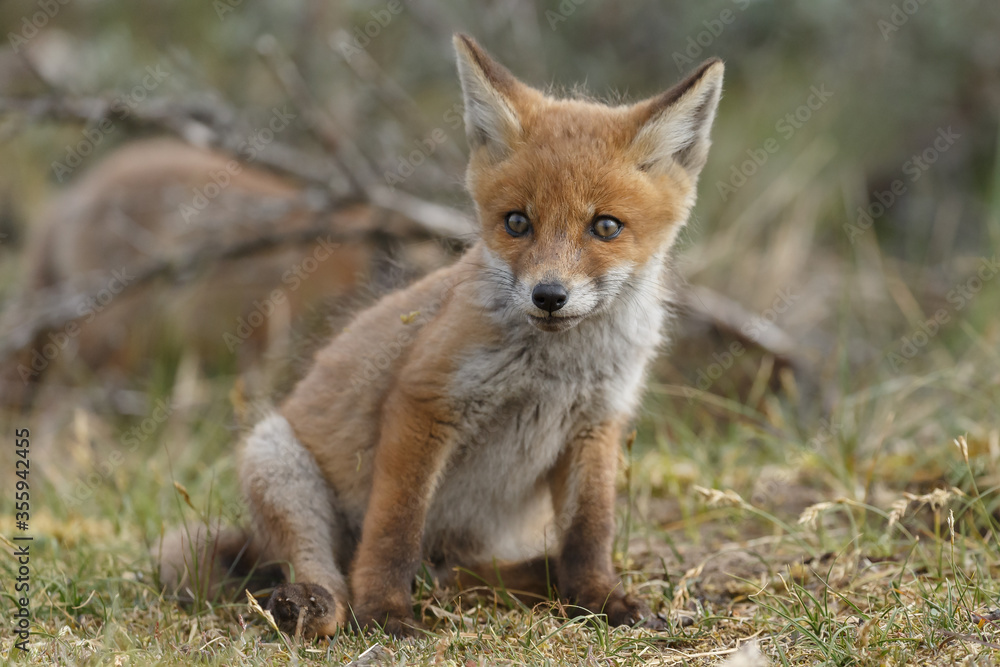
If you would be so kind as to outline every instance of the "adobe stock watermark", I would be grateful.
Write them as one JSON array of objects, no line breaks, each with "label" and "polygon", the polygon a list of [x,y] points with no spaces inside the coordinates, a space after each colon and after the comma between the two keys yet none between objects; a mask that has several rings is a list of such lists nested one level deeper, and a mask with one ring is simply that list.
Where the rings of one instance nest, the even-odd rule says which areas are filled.
[{"label": "adobe stock watermark", "polygon": [[806,463],[809,455],[822,455],[822,451],[827,444],[833,441],[842,428],[841,424],[823,418],[819,420],[818,428],[814,436],[807,442],[804,450],[796,449],[788,459],[785,466],[774,476],[761,480],[754,486],[749,502],[756,507],[766,505],[769,499],[784,489],[788,489],[798,472]]},{"label": "adobe stock watermark", "polygon": [[135,453],[140,445],[152,437],[169,418],[176,407],[161,398],[154,405],[149,415],[138,424],[132,427],[121,436],[119,446],[112,450],[103,460],[96,464],[91,472],[84,477],[80,477],[62,496],[63,502],[69,507],[75,507],[92,497],[98,488],[109,481],[114,473],[126,460],[126,456]]},{"label": "adobe stock watermark", "polygon": [[[779,289],[770,307],[744,324],[740,333],[747,339],[754,342],[758,341],[761,335],[777,320],[778,316],[785,313],[799,300],[800,296],[787,289]],[[725,351],[713,353],[714,362],[704,368],[698,370],[696,377],[696,387],[702,391],[706,391],[734,365],[749,349],[740,341],[733,341]]]},{"label": "adobe stock watermark", "polygon": [[392,340],[379,342],[374,351],[365,356],[360,372],[356,371],[349,377],[352,390],[356,392],[368,386],[389,369],[393,361],[399,358],[407,347],[414,342],[418,330],[436,313],[444,299],[457,283],[456,279],[448,278],[439,297],[429,305],[411,313],[400,315],[404,327]]},{"label": "adobe stock watermark", "polygon": [[171,76],[170,72],[164,69],[160,63],[145,68],[146,73],[138,84],[125,93],[120,95],[113,100],[109,108],[111,116],[106,116],[94,125],[82,131],[83,138],[77,143],[66,147],[66,157],[61,161],[54,161],[51,166],[54,176],[60,183],[76,169],[117,127],[117,123],[128,119],[138,105],[144,101],[162,82]]},{"label": "adobe stock watermark", "polygon": [[81,332],[83,327],[91,322],[110,305],[113,300],[134,280],[134,276],[129,275],[127,267],[123,267],[119,270],[113,270],[105,286],[93,296],[82,301],[79,305],[77,318],[65,324],[61,330],[49,332],[45,338],[49,339],[39,347],[32,349],[28,365],[18,363],[17,372],[26,386],[41,374],[70,344]]},{"label": "adobe stock watermark", "polygon": [[[873,226],[874,222],[883,216],[908,190],[907,182],[898,177],[891,182],[887,190],[871,192],[872,200],[867,207],[858,207],[855,223],[844,223],[843,228],[852,244]],[[930,145],[919,153],[915,154],[901,166],[901,171],[910,184],[917,182],[935,163],[940,157],[952,147],[961,136],[950,127],[939,128],[937,135]]]},{"label": "adobe stock watermark", "polygon": [[679,71],[683,72],[695,65],[697,61],[701,59],[706,50],[722,35],[728,25],[734,23],[739,12],[745,11],[750,6],[750,0],[731,0],[737,9],[727,8],[722,10],[716,18],[702,21],[704,29],[693,35],[689,35],[683,52],[675,50],[672,55],[673,60]]},{"label": "adobe stock watermark", "polygon": [[[394,170],[385,170],[383,175],[386,183],[392,190],[397,185],[404,183],[416,170],[421,165],[435,153],[440,146],[449,140],[449,136],[443,127],[436,127],[421,139],[414,139],[412,144],[415,148],[405,155],[401,155],[397,158]],[[463,103],[454,103],[443,115],[443,122],[453,131],[459,129],[463,123]]]},{"label": "adobe stock watermark", "polygon": [[234,352],[241,345],[252,336],[255,331],[266,323],[268,319],[288,297],[286,291],[295,292],[318,269],[320,264],[328,260],[336,249],[341,245],[328,236],[318,241],[312,253],[283,273],[282,282],[285,287],[275,288],[263,301],[254,300],[252,304],[253,308],[248,314],[237,318],[237,325],[233,333],[224,332],[222,338],[230,352]]},{"label": "adobe stock watermark", "polygon": [[544,15],[553,33],[559,28],[560,24],[566,22],[574,14],[578,7],[584,4],[588,0],[561,0],[555,10],[547,9]]},{"label": "adobe stock watermark", "polygon": [[371,20],[367,21],[363,25],[357,26],[349,33],[349,39],[343,40],[339,46],[342,56],[348,60],[359,54],[369,46],[393,20],[397,16],[403,12],[404,8],[402,0],[389,0],[384,6],[370,11]]},{"label": "adobe stock watermark", "polygon": [[899,346],[887,355],[886,360],[894,372],[898,371],[913,359],[940,333],[944,326],[952,320],[952,316],[964,310],[968,305],[984,288],[986,284],[1000,274],[1000,263],[996,254],[991,258],[982,258],[975,274],[957,285],[947,293],[946,299],[951,308],[940,308],[911,332],[900,339]]},{"label": "adobe stock watermark", "polygon": [[225,20],[225,17],[236,10],[243,2],[243,0],[213,0],[213,9],[215,10],[220,22]]},{"label": "adobe stock watermark", "polygon": [[233,177],[241,173],[245,164],[253,163],[265,148],[275,140],[276,136],[285,130],[298,116],[284,106],[280,109],[276,107],[272,108],[270,118],[266,125],[253,131],[236,146],[236,153],[240,160],[230,159],[224,167],[209,173],[210,182],[193,188],[193,195],[190,203],[180,205],[178,210],[184,222],[189,223],[208,207],[231,183]]},{"label": "adobe stock watermark", "polygon": [[809,94],[801,105],[779,118],[775,124],[775,131],[781,138],[769,137],[757,148],[747,149],[746,154],[749,158],[740,163],[732,165],[729,178],[725,181],[717,181],[716,186],[723,203],[728,200],[729,196],[741,188],[769,161],[770,157],[778,152],[782,145],[782,141],[787,142],[825,105],[834,94],[826,88],[825,84],[811,86]]},{"label": "adobe stock watermark", "polygon": [[888,18],[880,18],[877,22],[877,26],[885,41],[888,41],[891,35],[901,29],[920,8],[928,2],[928,0],[903,0],[903,2],[897,4],[893,4]]},{"label": "adobe stock watermark", "polygon": [[19,32],[8,32],[7,37],[13,53],[18,54],[27,44],[32,39],[59,13],[62,7],[68,4],[72,0],[36,0],[37,11],[33,12],[30,16],[26,15],[22,17]]}]

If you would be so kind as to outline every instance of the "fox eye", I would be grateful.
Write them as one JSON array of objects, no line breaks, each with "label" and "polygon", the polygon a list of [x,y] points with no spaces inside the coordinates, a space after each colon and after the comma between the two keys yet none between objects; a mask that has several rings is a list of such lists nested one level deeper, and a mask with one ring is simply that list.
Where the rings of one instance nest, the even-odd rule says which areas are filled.
[{"label": "fox eye", "polygon": [[594,220],[591,230],[594,235],[603,240],[609,240],[614,238],[619,235],[624,226],[622,222],[611,216],[600,216]]},{"label": "fox eye", "polygon": [[519,237],[528,233],[531,228],[531,224],[527,217],[521,212],[514,211],[509,213],[505,216],[505,229],[512,237]]}]

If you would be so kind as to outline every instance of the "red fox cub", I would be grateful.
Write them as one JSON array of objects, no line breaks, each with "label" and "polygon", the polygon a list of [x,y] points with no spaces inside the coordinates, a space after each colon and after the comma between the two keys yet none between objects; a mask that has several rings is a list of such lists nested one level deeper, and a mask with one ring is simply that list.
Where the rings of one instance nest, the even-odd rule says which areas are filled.
[{"label": "red fox cub", "polygon": [[457,575],[462,584],[502,585],[512,592],[560,596],[571,614],[602,613],[612,625],[662,625],[645,604],[624,592],[612,563],[616,467],[620,440],[639,405],[646,367],[665,338],[670,250],[694,203],[697,177],[707,158],[710,130],[721,93],[723,63],[710,59],[668,92],[633,105],[612,107],[576,99],[554,99],[520,82],[467,36],[455,36],[471,154],[466,181],[478,210],[480,238],[459,261],[376,303],[317,354],[312,368],[279,409],[257,425],[246,441],[238,472],[252,513],[252,552],[283,565],[287,582],[273,590],[268,606],[282,629],[327,636],[346,623],[405,636],[421,628],[412,611],[411,588],[422,561],[443,577]]}]

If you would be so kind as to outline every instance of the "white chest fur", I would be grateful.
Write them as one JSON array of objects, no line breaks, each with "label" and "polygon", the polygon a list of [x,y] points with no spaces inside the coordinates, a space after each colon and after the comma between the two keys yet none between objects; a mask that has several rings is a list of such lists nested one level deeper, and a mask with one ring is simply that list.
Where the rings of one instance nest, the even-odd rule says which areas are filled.
[{"label": "white chest fur", "polygon": [[549,498],[542,482],[569,440],[583,428],[616,416],[633,414],[640,401],[646,367],[659,347],[667,314],[661,291],[640,290],[629,298],[618,299],[609,308],[566,331],[554,333],[541,332],[526,322],[513,328],[502,346],[470,349],[460,361],[451,396],[460,414],[460,442],[438,485],[428,520],[429,549],[434,550],[435,533],[452,540],[458,536],[474,550],[482,548],[487,556],[509,557],[520,548],[502,543],[529,514],[541,511],[540,502]]}]

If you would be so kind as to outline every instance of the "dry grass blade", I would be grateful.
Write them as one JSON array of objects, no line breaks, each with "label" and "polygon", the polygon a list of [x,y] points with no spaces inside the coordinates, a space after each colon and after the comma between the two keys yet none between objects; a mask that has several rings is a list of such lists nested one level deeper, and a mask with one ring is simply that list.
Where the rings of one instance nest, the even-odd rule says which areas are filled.
[{"label": "dry grass blade", "polygon": [[192,502],[190,495],[188,491],[182,484],[175,480],[173,481],[173,485],[176,490],[181,496],[186,504],[192,509],[197,510],[195,506]]},{"label": "dry grass blade", "polygon": [[265,621],[278,635],[292,658],[293,663],[297,662],[297,657],[292,644],[283,632],[278,627],[271,612],[263,608],[249,590],[245,591],[248,604],[253,611],[262,617]]},{"label": "dry grass blade", "polygon": [[753,507],[734,491],[730,489],[724,491],[716,489],[711,489],[696,485],[691,488],[711,507],[730,507],[747,509]]}]

